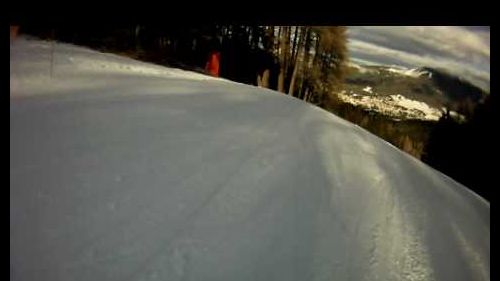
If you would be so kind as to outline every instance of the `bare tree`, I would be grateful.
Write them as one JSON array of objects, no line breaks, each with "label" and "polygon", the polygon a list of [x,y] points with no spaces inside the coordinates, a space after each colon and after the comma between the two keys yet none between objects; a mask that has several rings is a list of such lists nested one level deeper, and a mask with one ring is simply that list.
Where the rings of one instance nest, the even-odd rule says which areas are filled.
[{"label": "bare tree", "polygon": [[[298,46],[296,54],[295,53],[292,59],[293,59],[293,72],[291,77],[290,82],[288,93],[289,95],[294,96],[295,84],[299,67],[300,62],[298,60],[303,48],[303,43],[305,35],[305,27],[302,27],[301,30],[298,40]],[[297,33],[295,33],[296,35],[297,37]]]},{"label": "bare tree", "polygon": [[281,50],[280,59],[280,70],[278,78],[278,91],[285,93],[285,81],[287,73],[288,65],[288,59],[290,50],[289,49],[289,41],[290,27],[280,27],[284,30],[281,32],[280,45],[280,52]]}]

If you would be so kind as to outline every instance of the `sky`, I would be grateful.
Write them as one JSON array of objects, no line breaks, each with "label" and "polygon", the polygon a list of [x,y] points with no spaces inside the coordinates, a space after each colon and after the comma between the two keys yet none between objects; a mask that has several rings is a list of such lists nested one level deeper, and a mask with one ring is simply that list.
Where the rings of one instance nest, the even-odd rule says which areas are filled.
[{"label": "sky", "polygon": [[408,67],[421,67],[425,66],[444,69],[467,80],[480,87],[489,91],[490,87],[490,27],[472,26],[465,27],[453,26],[366,26],[350,26],[348,30],[349,44],[349,50],[352,62],[363,64],[379,64],[398,65]]}]

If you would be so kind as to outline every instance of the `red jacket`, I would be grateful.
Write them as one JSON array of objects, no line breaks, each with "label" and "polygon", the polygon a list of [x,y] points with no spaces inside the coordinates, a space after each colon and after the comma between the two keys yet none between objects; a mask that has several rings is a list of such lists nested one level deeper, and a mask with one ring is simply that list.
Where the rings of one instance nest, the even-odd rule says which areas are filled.
[{"label": "red jacket", "polygon": [[218,77],[219,75],[220,56],[220,52],[212,52],[209,56],[209,58],[205,68],[207,72],[211,73],[210,74],[210,75]]}]

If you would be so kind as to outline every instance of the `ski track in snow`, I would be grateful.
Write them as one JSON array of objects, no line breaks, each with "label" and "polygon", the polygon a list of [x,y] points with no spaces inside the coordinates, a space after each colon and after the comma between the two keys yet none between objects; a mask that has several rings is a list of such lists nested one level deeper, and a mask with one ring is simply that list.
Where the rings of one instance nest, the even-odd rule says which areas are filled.
[{"label": "ski track in snow", "polygon": [[[489,280],[490,214],[489,203],[466,188],[366,131],[317,107],[272,91],[176,69],[166,68],[70,45],[20,38],[11,45],[10,70],[10,264],[11,280],[385,280]],[[50,76],[50,51],[54,50],[53,77]]]}]

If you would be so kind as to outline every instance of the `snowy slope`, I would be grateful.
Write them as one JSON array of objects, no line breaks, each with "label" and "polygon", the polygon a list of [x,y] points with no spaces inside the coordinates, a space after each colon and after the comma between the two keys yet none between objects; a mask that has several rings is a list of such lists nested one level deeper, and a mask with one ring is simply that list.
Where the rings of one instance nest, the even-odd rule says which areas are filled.
[{"label": "snowy slope", "polygon": [[11,87],[11,96],[30,95],[48,93],[52,94],[63,93],[77,89],[93,93],[95,89],[102,87],[120,86],[125,79],[129,82],[140,81],[145,78],[154,79],[161,81],[165,79],[200,80],[224,80],[192,72],[158,66],[111,54],[97,53],[87,48],[76,48],[72,45],[62,44],[53,44],[49,42],[20,39],[11,44],[11,60],[10,67],[11,77],[10,81]]},{"label": "snowy slope", "polygon": [[51,44],[20,39],[11,46],[10,163],[10,262],[11,280],[451,280],[490,280],[490,204],[459,184],[362,129],[316,107],[275,92],[173,69],[163,68],[64,44],[56,44],[52,78],[47,60]]}]

